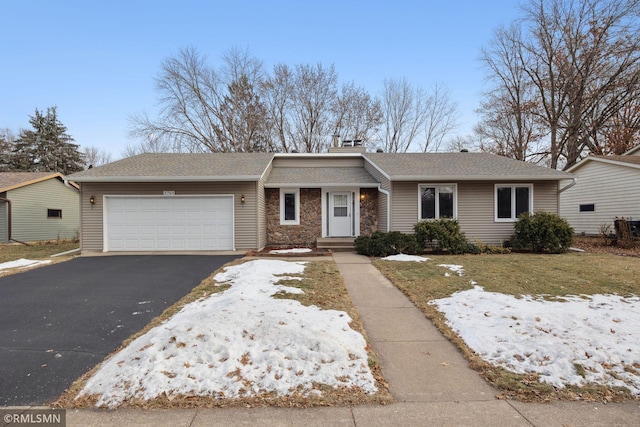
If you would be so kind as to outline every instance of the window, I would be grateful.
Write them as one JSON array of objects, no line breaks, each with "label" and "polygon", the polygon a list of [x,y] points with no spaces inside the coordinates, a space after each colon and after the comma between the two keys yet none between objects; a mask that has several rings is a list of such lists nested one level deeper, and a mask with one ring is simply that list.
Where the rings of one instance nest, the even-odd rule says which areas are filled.
[{"label": "window", "polygon": [[299,225],[299,189],[281,189],[280,194],[280,223],[284,225]]},{"label": "window", "polygon": [[448,184],[436,185],[424,184],[419,186],[419,220],[425,219],[454,218],[457,216],[457,202],[456,198],[457,188],[455,184]]},{"label": "window", "polygon": [[47,209],[47,218],[51,218],[60,219],[62,218],[62,210],[58,209]]},{"label": "window", "polygon": [[520,214],[527,212],[531,213],[533,204],[532,200],[533,192],[533,186],[529,184],[522,185],[495,185],[495,221],[515,221]]},{"label": "window", "polygon": [[579,212],[595,212],[595,204],[582,204],[580,205],[579,206]]}]

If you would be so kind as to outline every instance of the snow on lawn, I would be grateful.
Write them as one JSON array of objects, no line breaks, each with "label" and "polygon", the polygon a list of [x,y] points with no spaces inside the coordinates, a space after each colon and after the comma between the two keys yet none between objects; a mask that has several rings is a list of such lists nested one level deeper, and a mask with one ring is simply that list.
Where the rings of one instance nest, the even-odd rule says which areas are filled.
[{"label": "snow on lawn", "polygon": [[[464,275],[464,271],[463,266],[459,265],[451,264],[438,264],[438,266],[446,268],[452,271],[458,275],[458,276],[462,276]],[[449,276],[450,274],[445,272],[445,276]]]},{"label": "snow on lawn", "polygon": [[40,261],[21,258],[17,260],[3,263],[0,263],[0,271],[2,270],[16,268],[23,268],[30,267],[42,264],[46,264],[51,262],[51,260],[40,260]]},{"label": "snow on lawn", "polygon": [[429,260],[429,258],[422,257],[420,256],[401,254],[396,254],[398,255],[393,255],[382,258],[380,259],[390,261],[413,262],[421,262]]},{"label": "snow on lawn", "polygon": [[[635,395],[640,394],[640,297],[624,298],[616,295],[564,296],[561,301],[546,301],[540,297],[528,296],[518,299],[513,296],[499,293],[485,292],[482,287],[475,285],[474,289],[458,292],[447,298],[431,301],[447,317],[447,322],[476,353],[485,360],[517,373],[535,372],[539,374],[540,380],[560,388],[570,384],[582,386],[589,384],[626,387]],[[575,365],[582,365],[584,377],[578,374]]]},{"label": "snow on lawn", "polygon": [[271,254],[279,254],[298,253],[305,253],[312,252],[312,250],[308,248],[291,248],[293,249],[289,249],[271,250],[268,252]]},{"label": "snow on lawn", "polygon": [[310,394],[321,394],[313,389],[313,382],[339,387],[360,387],[367,393],[376,393],[375,381],[369,368],[365,338],[348,326],[351,319],[346,312],[320,309],[315,306],[305,306],[294,300],[272,298],[277,292],[302,293],[300,289],[274,284],[279,280],[289,278],[276,275],[301,274],[305,263],[274,260],[257,260],[229,267],[214,277],[217,282],[232,285],[227,290],[187,305],[173,317],[134,341],[103,364],[97,373],[88,380],[80,395],[100,395],[97,406],[116,407],[128,398],[152,399],[165,393],[169,397],[180,394],[224,398],[245,397],[274,392],[281,396],[290,394],[300,386]]}]

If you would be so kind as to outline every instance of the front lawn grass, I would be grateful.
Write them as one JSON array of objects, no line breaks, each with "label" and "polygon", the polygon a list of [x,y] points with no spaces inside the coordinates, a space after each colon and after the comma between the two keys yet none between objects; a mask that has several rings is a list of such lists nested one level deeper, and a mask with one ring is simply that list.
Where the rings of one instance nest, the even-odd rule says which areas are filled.
[{"label": "front lawn grass", "polygon": [[[476,355],[446,323],[446,318],[429,301],[447,297],[456,292],[473,288],[472,280],[488,292],[497,292],[516,296],[527,295],[543,295],[549,299],[570,295],[617,294],[623,296],[640,295],[640,264],[636,258],[602,254],[570,253],[559,255],[515,254],[489,255],[432,256],[429,262],[398,262],[378,260],[373,263],[381,272],[409,297],[412,301],[436,326],[444,335],[458,346],[473,368],[502,391],[500,396],[525,400],[544,401],[554,399],[574,399],[611,401],[633,398],[629,393],[598,386],[588,387],[567,386],[564,390],[557,390],[547,384],[538,383],[536,375],[518,375],[489,364]],[[464,266],[465,275],[459,276],[437,264],[455,264]],[[444,276],[447,271],[451,276]]]},{"label": "front lawn grass", "polygon": [[79,248],[79,243],[67,240],[63,240],[59,241],[46,241],[29,243],[29,245],[19,244],[0,244],[0,263],[18,260],[24,258],[24,259],[37,260],[47,259],[52,255]]},{"label": "front lawn grass", "polygon": [[[194,408],[240,406],[248,407],[263,406],[290,407],[341,406],[372,403],[387,404],[393,400],[382,374],[376,355],[368,344],[369,366],[378,386],[378,394],[368,395],[359,390],[349,389],[344,390],[326,386],[322,388],[323,396],[304,397],[300,395],[290,396],[262,396],[254,398],[222,399],[194,396],[176,397],[171,399],[161,398],[141,402],[135,407],[150,408]],[[288,286],[301,288],[305,293],[301,294],[280,293],[275,297],[294,299],[305,305],[315,305],[323,309],[345,311],[352,318],[351,327],[368,339],[359,315],[348,294],[341,276],[335,263],[329,258],[327,261],[318,261],[308,262],[302,275],[302,280],[283,280],[278,283]],[[125,340],[122,344],[109,358],[134,340],[172,317],[186,305],[193,302],[228,289],[228,285],[217,286],[213,277],[226,267],[243,263],[248,261],[243,259],[226,264],[205,279],[188,294],[151,321],[145,328]],[[74,399],[84,387],[87,380],[100,368],[100,363],[74,382],[53,405],[60,408],[94,407],[95,401],[86,398]]]}]

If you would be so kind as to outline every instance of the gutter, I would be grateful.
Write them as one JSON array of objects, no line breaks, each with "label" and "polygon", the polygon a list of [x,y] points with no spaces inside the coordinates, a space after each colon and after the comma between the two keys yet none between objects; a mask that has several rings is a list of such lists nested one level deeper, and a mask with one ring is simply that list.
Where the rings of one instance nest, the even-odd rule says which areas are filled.
[{"label": "gutter", "polygon": [[577,182],[577,177],[573,177],[572,180],[572,182],[559,190],[558,193],[561,193],[570,188],[574,186]]}]

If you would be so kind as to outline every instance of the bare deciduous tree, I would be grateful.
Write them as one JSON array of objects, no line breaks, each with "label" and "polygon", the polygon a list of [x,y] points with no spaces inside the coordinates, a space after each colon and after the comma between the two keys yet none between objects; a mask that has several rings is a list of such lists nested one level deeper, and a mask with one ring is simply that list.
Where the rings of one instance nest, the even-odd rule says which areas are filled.
[{"label": "bare deciduous tree", "polygon": [[432,151],[439,151],[444,138],[453,130],[457,127],[458,112],[457,109],[457,103],[452,100],[450,92],[446,86],[442,83],[436,83],[429,94],[426,106],[426,113],[424,139],[421,148],[423,152]]},{"label": "bare deciduous tree", "polygon": [[538,118],[540,111],[536,96],[535,88],[522,67],[520,50],[522,42],[519,26],[513,25],[508,28],[500,28],[495,31],[490,47],[482,50],[481,60],[488,71],[488,78],[493,87],[486,92],[478,110],[481,120],[473,130],[482,141],[480,150],[524,161],[539,160],[546,150],[537,148],[546,132]]},{"label": "bare deciduous tree", "polygon": [[333,107],[333,112],[335,124],[333,134],[338,135],[345,139],[359,140],[365,143],[372,139],[377,132],[382,122],[382,108],[379,100],[372,98],[364,88],[358,87],[352,82],[343,85],[340,93],[335,100]]},{"label": "bare deciduous tree", "polygon": [[640,4],[637,0],[534,0],[526,10],[525,20],[531,25],[532,37],[523,44],[526,59],[522,64],[535,85],[544,108],[541,117],[550,130],[550,167],[569,167],[577,162],[585,151],[597,151],[593,137],[614,115],[637,95],[639,79],[640,41],[640,23],[638,19]]},{"label": "bare deciduous tree", "polygon": [[131,136],[147,140],[170,142],[172,151],[188,151],[192,152],[209,151],[216,152],[249,151],[256,145],[260,145],[263,139],[264,117],[255,117],[264,113],[261,108],[256,108],[257,90],[260,84],[261,74],[261,62],[251,57],[246,51],[230,50],[223,57],[223,67],[219,70],[209,67],[206,62],[206,58],[191,48],[180,51],[177,56],[169,58],[162,63],[162,72],[156,80],[156,87],[160,94],[159,104],[160,108],[158,119],[153,120],[146,115],[139,115],[132,118]]},{"label": "bare deciduous tree", "polygon": [[295,68],[292,109],[291,113],[293,137],[292,143],[296,150],[303,152],[324,152],[330,143],[330,136],[332,132],[331,123],[331,107],[337,95],[337,76],[334,66],[327,68],[319,64],[316,65],[297,65]]},{"label": "bare deciduous tree", "polygon": [[291,149],[292,132],[290,120],[290,112],[292,107],[294,86],[294,72],[286,64],[277,64],[273,70],[273,75],[266,78],[263,84],[263,101],[267,110],[267,131],[270,136],[270,151],[275,152],[289,152]]},{"label": "bare deciduous tree", "polygon": [[103,165],[107,163],[111,162],[111,154],[97,147],[94,146],[84,147],[83,149],[85,165],[88,167],[93,167]]},{"label": "bare deciduous tree", "polygon": [[382,97],[381,101],[383,112],[383,126],[382,149],[386,152],[408,152],[422,130],[427,118],[427,112],[426,108],[428,95],[421,87],[414,87],[405,79],[385,79],[383,83]]}]

